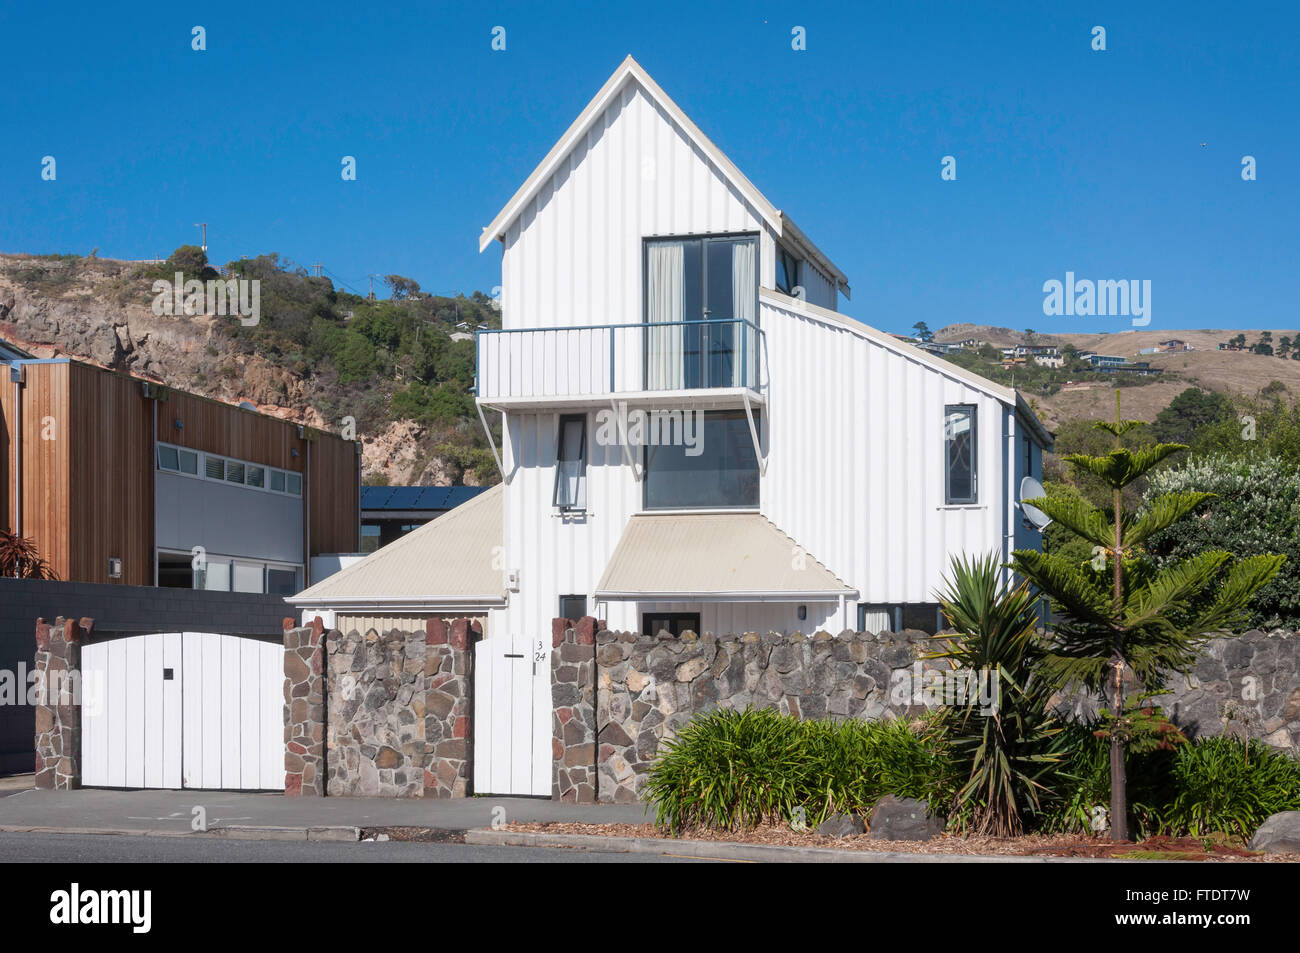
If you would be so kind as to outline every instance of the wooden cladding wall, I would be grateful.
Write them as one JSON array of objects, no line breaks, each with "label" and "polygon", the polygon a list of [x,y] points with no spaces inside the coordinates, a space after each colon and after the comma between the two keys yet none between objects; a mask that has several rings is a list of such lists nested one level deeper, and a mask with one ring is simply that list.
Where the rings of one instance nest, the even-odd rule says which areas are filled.
[{"label": "wooden cladding wall", "polygon": [[[216,401],[176,391],[167,391],[166,399],[158,402],[158,441],[175,444],[210,453],[225,455],[264,465],[301,472],[305,470],[305,449],[307,441],[297,436],[298,424],[266,416]],[[292,454],[293,449],[298,449],[298,457]]]},{"label": "wooden cladding wall", "polygon": [[[59,580],[148,585],[154,584],[154,400],[144,396],[141,380],[81,363],[25,364],[21,399],[23,495],[22,533],[33,538]],[[157,402],[157,440],[304,474],[310,555],[358,550],[360,461],[354,443],[324,433],[309,441],[298,436],[298,425],[185,393],[168,391],[166,400]],[[15,393],[6,368],[0,378],[0,450],[4,460],[0,524],[13,531]],[[122,578],[109,579],[109,558],[122,559]]]},{"label": "wooden cladding wall", "polygon": [[69,364],[28,364],[24,366],[25,383],[18,398],[6,366],[0,379],[0,412],[4,417],[3,442],[5,480],[4,525],[10,532],[19,528],[13,508],[15,486],[14,455],[21,425],[22,514],[21,534],[32,539],[58,579],[70,579],[71,549],[70,525],[68,516],[71,490],[68,464],[71,442],[69,431],[70,411],[68,395]]},{"label": "wooden cladding wall", "polygon": [[354,443],[329,435],[321,435],[312,444],[310,451],[311,468],[308,475],[310,544],[310,553],[358,552],[360,544],[359,512],[360,458]]},{"label": "wooden cladding wall", "polygon": [[[154,584],[153,552],[154,522],[153,402],[143,396],[141,381],[86,365],[72,364],[70,374],[71,438],[70,480],[73,491],[70,501],[70,526],[73,545],[69,577],[80,581],[150,586]],[[122,576],[117,580],[109,577],[109,557],[122,559]]]}]

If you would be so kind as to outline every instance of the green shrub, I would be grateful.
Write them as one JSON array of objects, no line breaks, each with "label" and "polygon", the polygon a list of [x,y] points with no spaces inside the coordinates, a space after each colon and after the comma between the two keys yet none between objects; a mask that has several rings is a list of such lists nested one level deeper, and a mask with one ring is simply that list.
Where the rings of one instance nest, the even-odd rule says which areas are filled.
[{"label": "green shrub", "polygon": [[[1244,741],[1220,736],[1201,738],[1170,750],[1156,750],[1130,757],[1127,762],[1133,835],[1139,839],[1159,834],[1174,836],[1205,836],[1219,832],[1246,841],[1270,814],[1300,809],[1300,759],[1271,749],[1256,740]],[[1093,809],[1109,804],[1108,742],[1095,736],[1090,726],[1074,724],[1065,733],[1069,759],[1061,766],[1052,784],[1056,795],[1042,827],[1047,832],[1090,833]]]},{"label": "green shrub", "polygon": [[1248,840],[1262,823],[1273,813],[1300,810],[1300,760],[1276,751],[1253,739],[1247,743],[1226,737],[1211,737],[1180,747],[1171,771],[1172,801],[1163,813],[1164,832],[1197,836],[1220,832]]},{"label": "green shrub", "polygon": [[1144,503],[1162,493],[1196,491],[1216,494],[1195,510],[1197,518],[1181,521],[1152,536],[1147,545],[1159,568],[1210,550],[1224,550],[1239,558],[1278,552],[1288,557],[1275,577],[1254,595],[1249,608],[1248,625],[1265,629],[1300,625],[1300,477],[1294,465],[1272,455],[1254,459],[1232,459],[1227,454],[1193,459],[1181,467],[1152,474]]},{"label": "green shrub", "polygon": [[950,799],[953,786],[940,743],[930,721],[803,721],[770,709],[747,708],[741,711],[720,709],[696,716],[662,747],[649,772],[646,796],[657,804],[656,824],[677,829],[700,827],[727,829],[752,827],[766,821],[790,823],[801,815],[811,827],[834,812],[866,812],[885,794],[917,798],[938,806]]}]

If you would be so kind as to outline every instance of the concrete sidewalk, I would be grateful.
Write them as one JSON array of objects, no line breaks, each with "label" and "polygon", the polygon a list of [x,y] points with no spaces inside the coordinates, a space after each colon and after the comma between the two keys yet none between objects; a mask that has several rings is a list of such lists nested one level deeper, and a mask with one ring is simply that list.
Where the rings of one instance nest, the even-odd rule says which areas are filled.
[{"label": "concrete sidewalk", "polygon": [[346,829],[391,826],[414,826],[459,831],[511,822],[641,823],[652,819],[643,805],[572,805],[544,799],[490,796],[459,799],[415,799],[286,797],[274,794],[187,790],[102,790],[55,791],[30,789],[0,797],[0,830],[93,833],[124,833],[173,835],[190,834],[197,807],[203,809],[208,830],[227,828],[231,836],[263,836],[293,839],[348,839]]}]

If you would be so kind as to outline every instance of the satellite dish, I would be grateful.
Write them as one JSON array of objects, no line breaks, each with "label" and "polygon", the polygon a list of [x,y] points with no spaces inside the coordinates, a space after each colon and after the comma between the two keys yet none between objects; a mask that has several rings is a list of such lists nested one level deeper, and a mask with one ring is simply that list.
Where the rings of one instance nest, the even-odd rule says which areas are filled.
[{"label": "satellite dish", "polygon": [[1040,482],[1032,477],[1027,476],[1022,479],[1019,496],[1021,510],[1029,527],[1040,532],[1046,528],[1052,521],[1043,511],[1023,501],[1027,500],[1041,498],[1047,495]]}]

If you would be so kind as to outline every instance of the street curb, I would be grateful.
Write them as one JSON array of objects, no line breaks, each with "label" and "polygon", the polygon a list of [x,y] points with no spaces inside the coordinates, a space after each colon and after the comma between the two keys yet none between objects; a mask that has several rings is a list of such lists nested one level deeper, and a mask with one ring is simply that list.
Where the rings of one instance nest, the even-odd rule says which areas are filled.
[{"label": "street curb", "polygon": [[1144,863],[1119,859],[1078,858],[998,855],[936,854],[867,851],[846,848],[794,847],[685,839],[645,838],[513,831],[478,828],[465,832],[465,843],[478,846],[550,847],[612,852],[684,856],[705,859],[780,863]]},{"label": "street curb", "polygon": [[356,827],[340,826],[290,827],[222,826],[203,831],[190,831],[150,828],[84,828],[17,825],[0,825],[0,833],[29,833],[79,835],[142,836],[153,837],[202,837],[241,840],[303,841],[322,842],[360,842],[360,829]]}]

